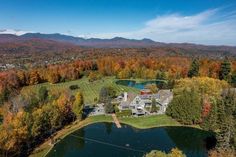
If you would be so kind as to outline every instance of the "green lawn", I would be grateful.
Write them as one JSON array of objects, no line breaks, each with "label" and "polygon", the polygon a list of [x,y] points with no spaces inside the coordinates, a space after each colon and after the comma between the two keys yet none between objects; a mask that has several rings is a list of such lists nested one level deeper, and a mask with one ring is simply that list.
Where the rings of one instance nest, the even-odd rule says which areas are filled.
[{"label": "green lawn", "polygon": [[73,94],[77,92],[79,90],[83,92],[85,103],[94,103],[94,99],[99,97],[99,93],[100,89],[104,86],[112,86],[117,92],[117,94],[119,94],[125,91],[127,92],[131,92],[138,93],[139,91],[139,90],[135,88],[118,85],[114,82],[117,80],[113,77],[104,77],[100,80],[98,80],[94,82],[90,82],[89,83],[88,78],[84,77],[83,78],[78,80],[60,83],[56,84],[44,83],[36,85],[24,87],[22,90],[22,92],[26,91],[27,90],[36,91],[42,86],[46,86],[48,90],[60,90],[69,89],[69,86],[74,85],[78,85],[79,87],[79,89],[71,91],[73,92]]},{"label": "green lawn", "polygon": [[119,118],[120,122],[126,124],[130,125],[137,128],[143,129],[156,127],[165,126],[180,126],[180,124],[176,121],[170,117],[166,115],[155,115],[153,116],[137,117],[131,117],[123,118]]}]

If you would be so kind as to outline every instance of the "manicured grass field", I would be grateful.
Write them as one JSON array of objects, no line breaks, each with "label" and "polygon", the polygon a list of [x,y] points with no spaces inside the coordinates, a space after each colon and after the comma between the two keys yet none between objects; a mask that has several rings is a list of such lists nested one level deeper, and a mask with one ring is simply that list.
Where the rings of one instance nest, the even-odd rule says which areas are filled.
[{"label": "manicured grass field", "polygon": [[170,117],[166,115],[154,115],[150,116],[135,117],[119,118],[120,122],[126,124],[130,125],[137,128],[142,129],[157,127],[164,126],[180,126],[180,124],[176,121]]},{"label": "manicured grass field", "polygon": [[96,103],[94,101],[95,97],[96,98],[98,99],[100,90],[103,86],[112,86],[117,92],[117,94],[119,94],[126,91],[127,92],[131,92],[138,93],[139,91],[138,89],[130,87],[119,85],[118,85],[114,82],[117,80],[113,77],[104,77],[100,80],[98,80],[94,82],[90,82],[89,83],[88,78],[84,77],[83,78],[78,80],[67,82],[60,83],[56,84],[44,83],[36,85],[24,87],[22,90],[23,93],[26,90],[36,91],[42,86],[48,87],[46,88],[49,90],[54,90],[58,91],[68,89],[72,85],[78,85],[79,87],[79,89],[73,90],[72,93],[74,94],[79,90],[83,92],[85,103],[90,104]]}]

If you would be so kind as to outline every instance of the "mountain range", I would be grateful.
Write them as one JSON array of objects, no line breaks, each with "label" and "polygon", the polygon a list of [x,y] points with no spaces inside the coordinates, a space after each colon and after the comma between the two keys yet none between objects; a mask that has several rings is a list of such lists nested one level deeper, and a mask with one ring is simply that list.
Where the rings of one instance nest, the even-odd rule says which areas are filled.
[{"label": "mountain range", "polygon": [[1,44],[26,44],[24,43],[30,44],[28,43],[35,45],[49,45],[49,47],[65,48],[77,46],[83,47],[98,48],[159,48],[163,47],[172,48],[180,48],[185,50],[198,51],[196,50],[205,51],[218,52],[225,53],[236,54],[236,47],[234,46],[222,46],[201,45],[189,43],[166,43],[158,42],[148,39],[137,40],[135,39],[128,39],[120,37],[116,37],[111,39],[107,39],[91,38],[87,39],[79,37],[70,36],[57,33],[53,34],[30,33],[26,33],[26,34],[19,35],[7,34],[0,34],[0,46],[4,46]]}]

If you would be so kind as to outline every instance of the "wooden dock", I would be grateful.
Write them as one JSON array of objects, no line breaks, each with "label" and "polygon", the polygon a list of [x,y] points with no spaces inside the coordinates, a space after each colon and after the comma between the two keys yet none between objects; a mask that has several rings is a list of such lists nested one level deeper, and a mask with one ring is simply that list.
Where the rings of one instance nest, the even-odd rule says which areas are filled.
[{"label": "wooden dock", "polygon": [[121,125],[118,119],[114,113],[112,115],[113,120],[117,127],[117,128],[121,128]]}]

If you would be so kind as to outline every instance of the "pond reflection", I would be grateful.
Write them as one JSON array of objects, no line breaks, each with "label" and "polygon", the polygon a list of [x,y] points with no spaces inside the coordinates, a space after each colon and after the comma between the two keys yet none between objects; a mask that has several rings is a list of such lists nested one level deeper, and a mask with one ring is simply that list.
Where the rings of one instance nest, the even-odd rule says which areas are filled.
[{"label": "pond reflection", "polygon": [[185,127],[166,127],[147,129],[142,129],[142,130],[131,127],[127,125],[122,125],[122,128],[118,129],[111,123],[96,123],[98,124],[93,124],[80,129],[69,135],[59,142],[50,152],[46,157],[78,157],[76,156],[85,157],[122,157],[142,157],[145,153],[155,149],[164,151],[169,152],[173,147],[177,147],[183,151],[188,157],[206,157],[207,155],[206,139],[213,136],[213,134],[202,130],[193,128]]}]

